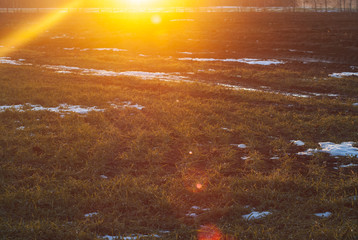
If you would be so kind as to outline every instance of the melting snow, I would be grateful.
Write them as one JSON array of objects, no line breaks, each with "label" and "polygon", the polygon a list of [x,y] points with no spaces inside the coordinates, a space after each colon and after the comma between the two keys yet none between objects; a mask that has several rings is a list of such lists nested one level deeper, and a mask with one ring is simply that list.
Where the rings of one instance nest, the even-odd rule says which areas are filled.
[{"label": "melting snow", "polygon": [[305,144],[303,141],[299,140],[291,140],[290,142],[297,146],[304,146]]},{"label": "melting snow", "polygon": [[358,72],[344,72],[340,73],[335,73],[329,74],[330,77],[339,78],[353,76],[358,76]]},{"label": "melting snow", "polygon": [[349,163],[351,164],[341,165],[340,164],[339,168],[343,168],[352,167],[357,167],[358,165],[358,164],[357,164]]},{"label": "melting snow", "polygon": [[358,149],[357,147],[353,147],[354,142],[342,142],[341,144],[337,144],[330,142],[320,142],[319,144],[322,149],[308,149],[304,152],[300,152],[296,154],[301,155],[313,155],[313,153],[319,152],[323,152],[328,153],[333,156],[347,156],[351,155],[354,156],[358,156]]},{"label": "melting snow", "polygon": [[137,77],[141,78],[145,80],[157,79],[157,80],[173,82],[178,81],[183,81],[190,82],[186,77],[178,75],[178,73],[173,74],[160,72],[154,72],[134,71],[130,71],[118,72],[105,70],[91,69],[82,68],[59,65],[44,65],[42,66],[48,69],[56,70],[57,72],[66,71],[65,73],[69,73],[69,71],[73,73],[78,73],[83,75],[106,76],[110,76],[114,77],[119,76],[130,76]]},{"label": "melting snow", "polygon": [[237,59],[230,59],[232,58],[227,59],[223,59],[207,58],[180,58],[177,60],[186,61],[212,61],[231,62],[237,62],[249,64],[264,65],[280,64],[284,64],[285,63],[284,61],[274,60],[263,60],[247,58]]},{"label": "melting snow", "polygon": [[16,128],[16,130],[24,130],[26,128],[23,126],[19,126],[21,127]]},{"label": "melting snow", "polygon": [[63,38],[74,39],[74,37],[71,37],[65,34],[61,34],[63,35],[59,35],[51,37],[51,39],[59,39]]},{"label": "melting snow", "polygon": [[327,212],[323,213],[315,213],[314,215],[319,217],[326,218],[332,215],[332,213],[330,212]]},{"label": "melting snow", "polygon": [[198,206],[192,206],[187,214],[185,214],[186,216],[196,218],[194,217],[198,217],[200,214],[201,213],[207,211],[211,210],[209,209],[211,208],[202,208]]},{"label": "melting snow", "polygon": [[24,63],[25,59],[14,60],[8,57],[0,57],[0,64],[4,64],[17,65],[33,65],[29,63]]},{"label": "melting snow", "polygon": [[118,52],[129,51],[127,49],[123,49],[113,48],[95,48],[92,50],[103,51],[113,51]]},{"label": "melting snow", "polygon": [[96,111],[101,112],[105,110],[103,109],[99,109],[96,107],[82,107],[78,105],[75,105],[61,104],[57,107],[43,107],[40,105],[33,105],[28,103],[23,105],[22,104],[16,105],[8,105],[0,106],[0,112],[3,112],[7,110],[13,110],[21,112],[28,111],[48,111],[52,112],[63,113],[72,112],[82,114],[86,114],[91,111]]},{"label": "melting snow", "polygon": [[100,175],[100,177],[104,179],[108,179],[108,177],[104,175]]},{"label": "melting snow", "polygon": [[247,145],[243,144],[230,144],[231,146],[235,146],[239,148],[243,149],[247,148]]},{"label": "melting snow", "polygon": [[84,217],[90,217],[100,214],[97,212],[92,212],[94,213],[89,213],[84,215]]},{"label": "melting snow", "polygon": [[112,107],[117,109],[120,108],[135,108],[139,110],[141,110],[145,108],[146,107],[137,104],[133,104],[129,101],[126,101],[124,102],[119,105],[115,103],[111,103],[111,105]]},{"label": "melting snow", "polygon": [[253,220],[262,218],[268,215],[269,215],[273,213],[266,211],[262,212],[258,212],[254,211],[250,213],[242,216],[245,220]]},{"label": "melting snow", "polygon": [[234,130],[224,127],[220,128],[225,131],[232,132]]},{"label": "melting snow", "polygon": [[151,235],[134,234],[132,234],[132,235],[124,237],[114,236],[107,235],[103,236],[98,236],[98,238],[109,240],[136,240],[138,239],[151,237],[160,238],[161,236],[155,234]]}]

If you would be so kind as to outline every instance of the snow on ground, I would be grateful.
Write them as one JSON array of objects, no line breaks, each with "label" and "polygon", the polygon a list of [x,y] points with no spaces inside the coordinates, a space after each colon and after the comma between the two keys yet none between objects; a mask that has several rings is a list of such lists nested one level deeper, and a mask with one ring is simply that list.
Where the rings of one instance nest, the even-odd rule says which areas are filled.
[{"label": "snow on ground", "polygon": [[0,64],[4,64],[17,65],[33,65],[29,63],[24,63],[25,59],[22,59],[14,60],[8,57],[0,57]]},{"label": "snow on ground", "polygon": [[358,164],[351,163],[349,164],[341,165],[337,168],[344,168],[353,167],[357,167],[358,165]]},{"label": "snow on ground", "polygon": [[[31,111],[47,111],[59,113],[63,114],[70,113],[87,114],[92,111],[99,112],[104,112],[105,110],[106,109],[102,109],[95,107],[97,106],[90,107],[86,107],[78,105],[60,104],[59,106],[55,107],[44,107],[40,105],[35,105],[28,103],[24,104],[14,105],[6,105],[0,106],[0,112],[4,112],[7,110],[12,110],[20,112]],[[133,104],[130,102],[124,102],[120,104],[117,104],[111,103],[111,106],[118,109],[121,108],[135,108],[139,110],[141,110],[145,107],[137,104]]]},{"label": "snow on ground", "polygon": [[125,52],[129,51],[127,49],[111,48],[82,48],[73,47],[69,48],[63,48],[63,50],[70,51],[76,50],[83,51],[92,51],[90,50],[97,51],[106,51],[121,52]]},{"label": "snow on ground", "polygon": [[138,104],[132,104],[131,101],[125,101],[121,103],[122,104],[111,103],[110,104],[112,107],[117,109],[120,108],[135,108],[139,110],[141,110],[145,108],[145,107]]},{"label": "snow on ground", "polygon": [[100,177],[104,179],[108,179],[109,178],[105,175],[100,175]]},{"label": "snow on ground", "polygon": [[155,80],[153,79],[164,81],[175,82],[179,81],[190,82],[192,81],[187,80],[187,77],[181,76],[180,77],[180,73],[173,73],[155,72],[133,71],[128,71],[118,72],[105,70],[91,69],[75,67],[59,65],[43,65],[44,68],[55,70],[59,73],[64,73],[63,71],[67,71],[65,73],[78,73],[83,75],[104,76],[109,76],[113,77],[120,76],[137,77],[141,78],[145,80]]},{"label": "snow on ground", "polygon": [[290,142],[297,146],[304,146],[305,144],[303,141],[299,140],[291,140]]},{"label": "snow on ground", "polygon": [[108,240],[135,240],[145,238],[160,238],[162,237],[156,234],[147,235],[139,234],[132,234],[129,236],[122,237],[116,236],[112,236],[108,235],[102,236],[98,236],[98,238]]},{"label": "snow on ground", "polygon": [[197,217],[202,213],[206,211],[207,211],[211,210],[208,208],[204,208],[197,206],[192,206],[188,212],[189,213],[184,214],[188,217],[196,218]]},{"label": "snow on ground", "polygon": [[92,212],[94,213],[89,213],[84,215],[84,217],[91,217],[95,216],[99,214],[98,212]]},{"label": "snow on ground", "polygon": [[326,218],[332,215],[332,213],[330,212],[326,212],[322,213],[315,213],[314,215],[322,218]]},{"label": "snow on ground", "polygon": [[256,88],[244,87],[239,85],[235,85],[220,83],[216,83],[217,86],[221,86],[227,88],[235,90],[251,91],[258,92],[262,92],[275,94],[279,94],[287,96],[297,97],[304,98],[309,98],[314,96],[318,96],[335,97],[340,96],[337,94],[325,94],[310,92],[304,92],[304,94],[297,93],[293,93],[280,91],[276,91],[269,88],[265,86],[261,86],[261,88]]},{"label": "snow on ground", "polygon": [[245,220],[253,220],[262,218],[268,215],[272,214],[272,213],[268,211],[260,212],[259,212],[254,211],[250,213],[242,216]]},{"label": "snow on ground", "polygon": [[221,129],[228,132],[232,132],[233,130],[234,129],[225,128],[227,127],[222,127]]},{"label": "snow on ground", "polygon": [[355,106],[358,106],[358,103],[354,103],[351,105]]},{"label": "snow on ground", "polygon": [[177,60],[184,61],[200,61],[209,62],[213,61],[230,62],[237,62],[249,64],[262,65],[283,64],[286,62],[273,59],[274,60],[264,60],[247,58],[237,59],[227,58],[229,59],[224,59],[206,58],[180,58]]},{"label": "snow on ground", "polygon": [[247,148],[247,145],[243,144],[230,144],[231,146],[235,146],[241,149],[243,149]]},{"label": "snow on ground", "polygon": [[67,35],[67,34],[63,34],[61,35],[57,35],[50,38],[53,39],[61,39],[65,38],[70,39],[74,39],[74,37],[70,36]]},{"label": "snow on ground", "polygon": [[44,107],[40,105],[36,105],[28,104],[28,103],[24,105],[20,104],[21,105],[10,105],[0,106],[0,112],[4,112],[6,110],[13,110],[21,112],[30,111],[47,111],[59,113],[67,113],[72,112],[80,114],[86,114],[91,111],[95,111],[100,112],[104,111],[104,109],[99,109],[96,107],[84,107],[77,105],[60,104],[58,107]]},{"label": "snow on ground", "polygon": [[306,151],[297,153],[299,155],[312,155],[315,153],[319,152],[323,152],[328,153],[333,156],[350,156],[350,155],[354,156],[358,156],[358,149],[357,147],[353,147],[354,142],[342,142],[341,144],[337,144],[330,142],[320,142],[319,144],[321,148],[322,149],[307,149]]},{"label": "snow on ground", "polygon": [[341,73],[335,73],[329,74],[329,77],[339,78],[346,77],[354,76],[358,76],[358,72],[343,72]]}]

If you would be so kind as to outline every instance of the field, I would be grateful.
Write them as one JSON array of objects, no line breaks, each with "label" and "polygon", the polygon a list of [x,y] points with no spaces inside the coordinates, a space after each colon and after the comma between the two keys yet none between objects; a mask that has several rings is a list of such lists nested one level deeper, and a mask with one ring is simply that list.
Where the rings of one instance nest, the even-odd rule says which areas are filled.
[{"label": "field", "polygon": [[8,49],[6,56],[0,56],[0,239],[197,239],[201,240],[236,239],[358,239],[358,23],[358,14],[324,13],[241,13],[81,14],[71,14],[55,24],[42,29],[35,37],[12,48],[1,41],[21,29],[35,29],[40,14],[0,14],[0,51]]}]

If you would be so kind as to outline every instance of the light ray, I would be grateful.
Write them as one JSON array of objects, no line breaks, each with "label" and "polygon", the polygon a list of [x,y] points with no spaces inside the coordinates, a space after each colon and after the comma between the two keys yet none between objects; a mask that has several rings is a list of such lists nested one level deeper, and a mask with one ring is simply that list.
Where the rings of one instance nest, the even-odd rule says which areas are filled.
[{"label": "light ray", "polygon": [[[0,40],[0,43],[5,46],[0,49],[0,57],[4,57],[16,49],[20,47],[35,38],[39,34],[65,17],[69,11],[59,10],[54,13],[50,13],[38,20],[30,27],[27,25],[22,27],[18,30],[5,38]],[[78,7],[82,0],[74,0],[60,9],[69,9]]]}]

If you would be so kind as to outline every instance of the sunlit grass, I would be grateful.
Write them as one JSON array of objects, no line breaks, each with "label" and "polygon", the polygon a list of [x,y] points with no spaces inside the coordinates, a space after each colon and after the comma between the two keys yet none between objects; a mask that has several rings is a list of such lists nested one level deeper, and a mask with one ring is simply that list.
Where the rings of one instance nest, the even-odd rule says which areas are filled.
[{"label": "sunlit grass", "polygon": [[[206,52],[221,44],[193,47],[187,40],[189,35],[203,36],[205,31],[193,23],[189,26],[169,21],[179,16],[162,16],[162,24],[153,24],[149,14],[129,20],[105,22],[109,17],[77,16],[79,21],[85,19],[82,24],[73,25],[74,17],[37,38],[19,51],[13,51],[10,57],[33,65],[0,65],[0,105],[37,104],[46,107],[55,107],[64,103],[86,107],[95,106],[106,111],[100,112],[59,114],[47,111],[17,111],[9,109],[0,112],[0,232],[3,239],[98,239],[102,236],[160,235],[162,239],[204,239],[208,237],[234,239],[354,239],[358,231],[356,222],[357,168],[334,168],[336,163],[357,163],[357,157],[333,157],[322,152],[310,157],[295,154],[308,148],[317,148],[320,141],[342,142],[347,141],[358,142],[358,122],[356,102],[356,78],[333,79],[327,77],[329,71],[344,69],[351,66],[295,63],[275,67],[238,64],[184,62],[176,60],[187,47],[193,52]],[[193,82],[174,82],[123,76],[104,77],[75,73],[59,73],[43,65],[59,65],[120,72],[124,71],[177,72],[190,78]],[[244,84],[253,87],[268,86],[275,90],[301,92],[338,93],[339,97],[324,96],[301,98],[266,92],[232,90],[214,83]],[[241,217],[254,211],[272,213],[263,218],[249,221]],[[141,105],[144,109],[112,107],[128,101]],[[140,18],[139,28],[119,27],[127,21],[134,23]],[[125,51],[98,51],[92,49],[105,47],[129,50]],[[314,213],[332,212],[329,218],[319,218]],[[291,143],[292,139],[305,141],[305,146],[297,146]],[[225,56],[225,51],[213,54]],[[326,66],[333,69],[322,70]],[[238,147],[241,143],[248,147]],[[79,49],[63,50],[72,47]]]}]

